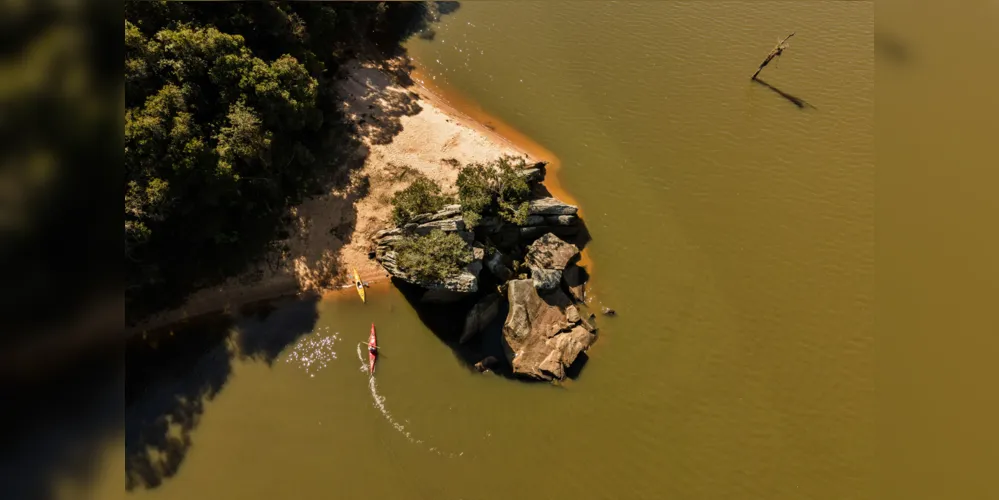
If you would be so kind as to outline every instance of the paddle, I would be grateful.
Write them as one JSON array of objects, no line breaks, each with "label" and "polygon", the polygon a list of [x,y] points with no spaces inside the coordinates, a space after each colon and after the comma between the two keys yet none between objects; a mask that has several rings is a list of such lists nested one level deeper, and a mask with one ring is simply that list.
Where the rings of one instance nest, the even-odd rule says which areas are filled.
[{"label": "paddle", "polygon": [[[383,356],[382,350],[380,347],[376,346],[376,352],[378,356]],[[363,342],[359,342],[359,344],[363,344],[369,346],[372,344],[365,342],[361,341]]]}]

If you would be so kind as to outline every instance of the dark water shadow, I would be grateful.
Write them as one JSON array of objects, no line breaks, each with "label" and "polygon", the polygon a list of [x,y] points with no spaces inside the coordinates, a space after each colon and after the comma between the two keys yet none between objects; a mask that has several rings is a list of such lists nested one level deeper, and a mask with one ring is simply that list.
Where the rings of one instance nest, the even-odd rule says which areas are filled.
[{"label": "dark water shadow", "polygon": [[444,15],[451,14],[457,11],[460,7],[460,2],[456,1],[439,1],[435,2],[439,14]]},{"label": "dark water shadow", "polygon": [[578,380],[583,371],[584,368],[590,359],[586,351],[580,353],[571,365],[566,368],[565,372],[568,379],[573,380]]},{"label": "dark water shadow", "polygon": [[318,317],[316,306],[319,297],[313,296],[299,299],[287,299],[275,304],[243,309],[249,316],[239,318],[224,314],[216,314],[196,319],[184,324],[130,339],[126,348],[125,365],[125,424],[126,490],[155,488],[178,473],[192,444],[192,435],[211,400],[223,389],[231,374],[233,360],[240,360],[273,364],[283,350],[302,336],[312,331]]},{"label": "dark water shadow", "polygon": [[811,108],[816,109],[814,106],[805,101],[805,100],[791,94],[787,93],[759,78],[755,78],[753,81],[771,90],[798,107],[800,109]]},{"label": "dark water shadow", "polygon": [[[394,17],[388,20],[388,24],[393,32],[400,33],[407,38],[415,36],[428,41],[436,39],[436,32],[433,27],[444,16],[456,12],[460,7],[460,3],[456,1],[432,1],[430,2],[411,2],[404,8],[398,10],[394,13]],[[398,52],[398,48],[390,44],[389,48]]]},{"label": "dark water shadow", "polygon": [[66,497],[57,493],[66,482],[79,491],[89,491],[93,480],[101,475],[101,455],[116,452],[117,440],[121,435],[123,402],[122,398],[124,369],[120,349],[112,348],[85,353],[62,365],[58,372],[48,372],[44,378],[30,380],[0,380],[0,399],[3,409],[0,419],[0,440],[3,444],[3,453],[0,457],[0,497],[12,500],[46,500]]},{"label": "dark water shadow", "polygon": [[[393,278],[392,282],[405,297],[424,325],[428,329],[443,343],[450,348],[457,361],[468,370],[476,371],[475,364],[493,356],[498,362],[490,367],[490,371],[507,378],[515,378],[506,360],[502,340],[502,326],[508,311],[508,303],[504,300],[500,301],[499,310],[495,319],[473,338],[464,343],[460,343],[460,338],[463,331],[466,317],[476,303],[486,293],[477,293],[450,303],[429,303],[422,300],[426,291],[421,287]],[[481,282],[480,290],[495,290],[495,282],[488,275]]]}]

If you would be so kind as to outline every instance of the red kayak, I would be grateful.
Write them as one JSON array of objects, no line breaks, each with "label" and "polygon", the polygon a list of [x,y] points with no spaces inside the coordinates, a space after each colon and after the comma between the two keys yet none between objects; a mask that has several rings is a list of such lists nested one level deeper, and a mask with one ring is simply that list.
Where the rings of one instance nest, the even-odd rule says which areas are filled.
[{"label": "red kayak", "polygon": [[369,346],[368,353],[369,351],[369,372],[372,376],[374,374],[376,358],[377,344],[375,325],[372,322],[371,330],[368,342]]}]

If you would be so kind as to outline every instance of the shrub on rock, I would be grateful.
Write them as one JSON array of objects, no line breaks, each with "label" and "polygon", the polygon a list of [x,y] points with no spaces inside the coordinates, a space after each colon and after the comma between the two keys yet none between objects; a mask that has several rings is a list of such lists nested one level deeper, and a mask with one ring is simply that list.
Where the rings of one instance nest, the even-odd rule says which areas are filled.
[{"label": "shrub on rock", "polygon": [[440,282],[460,273],[464,267],[473,260],[472,252],[465,241],[455,232],[449,233],[436,229],[424,236],[408,236],[404,238],[396,245],[397,263],[400,268],[419,280],[429,282]]},{"label": "shrub on rock", "polygon": [[450,197],[442,194],[440,186],[425,176],[420,175],[411,185],[395,194],[392,199],[393,210],[392,215],[395,225],[403,225],[409,222],[418,215],[435,212],[439,210],[451,201]]}]

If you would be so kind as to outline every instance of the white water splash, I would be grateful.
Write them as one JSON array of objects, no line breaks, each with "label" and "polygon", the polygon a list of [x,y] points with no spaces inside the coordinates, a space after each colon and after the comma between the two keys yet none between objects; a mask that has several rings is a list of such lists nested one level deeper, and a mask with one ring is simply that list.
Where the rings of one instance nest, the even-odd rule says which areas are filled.
[{"label": "white water splash", "polygon": [[299,340],[285,358],[285,362],[297,365],[312,377],[320,370],[324,369],[331,362],[337,359],[337,355],[334,349],[336,342],[340,340],[339,332],[329,333],[329,327],[323,327],[314,333]]},{"label": "white water splash", "polygon": [[[380,395],[377,390],[377,385],[375,377],[369,374],[369,388],[373,402],[373,406],[379,410],[387,421],[412,444],[424,444],[424,441],[413,437],[410,431],[407,430],[404,425],[395,420],[392,415],[385,406],[385,397]],[[361,343],[358,343],[357,348],[358,359],[360,360],[360,371],[367,373],[369,372],[368,361],[364,356],[361,347]],[[428,451],[432,452],[439,456],[449,458],[457,458],[463,456],[463,452],[456,453],[443,451],[431,446]]]}]

